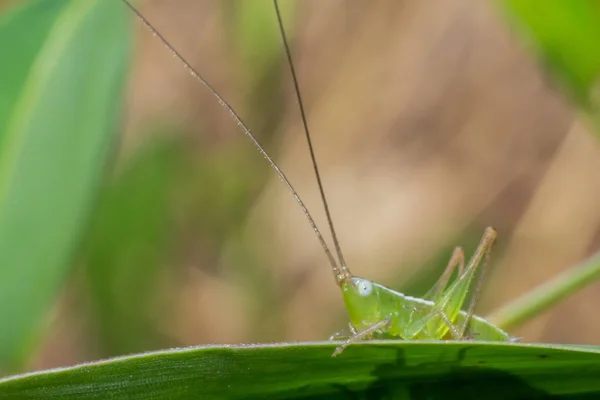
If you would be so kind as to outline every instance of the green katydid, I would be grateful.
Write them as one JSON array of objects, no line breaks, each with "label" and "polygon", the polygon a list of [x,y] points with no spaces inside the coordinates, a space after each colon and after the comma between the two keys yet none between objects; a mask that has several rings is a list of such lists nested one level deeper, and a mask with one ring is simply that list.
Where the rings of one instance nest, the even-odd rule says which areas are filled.
[{"label": "green katydid", "polygon": [[[476,335],[478,339],[494,341],[514,341],[508,334],[484,319],[473,315],[473,310],[477,299],[484,274],[483,267],[475,284],[475,292],[466,311],[461,310],[472,281],[475,277],[478,265],[483,262],[485,268],[491,249],[498,235],[493,228],[487,227],[479,245],[467,266],[464,266],[464,251],[460,248],[456,248],[442,276],[429,292],[422,298],[411,297],[365,279],[353,276],[345,265],[335,270],[336,281],[342,290],[345,304],[351,320],[350,327],[352,334],[349,339],[336,349],[334,356],[340,353],[350,344],[375,333],[384,333],[388,336],[409,340],[419,339],[426,340],[444,339],[447,335],[456,340],[466,339]],[[448,286],[449,279],[457,265],[459,270],[456,279]]]},{"label": "green katydid", "polygon": [[[284,173],[263,148],[236,112],[217,92],[151,24],[128,0],[122,0],[155,36],[159,38],[176,59],[180,61],[195,79],[204,85],[229,113],[258,150],[277,173],[302,209],[327,256],[337,284],[341,289],[350,320],[350,337],[334,351],[333,356],[340,354],[348,345],[381,333],[386,337],[410,340],[438,340],[448,338],[459,340],[474,337],[481,340],[500,341],[514,341],[507,333],[482,318],[473,315],[490,252],[497,236],[496,231],[492,227],[487,228],[472,258],[466,266],[463,249],[456,248],[444,272],[432,289],[422,298],[411,297],[365,279],[353,276],[346,264],[335,231],[318,168],[296,75],[277,0],[273,0],[275,12],[297,99],[313,166],[337,256],[336,260],[304,203]],[[461,308],[474,281],[474,291],[466,311]],[[457,267],[456,278],[450,283],[450,279]],[[337,333],[332,339],[340,338]]]}]

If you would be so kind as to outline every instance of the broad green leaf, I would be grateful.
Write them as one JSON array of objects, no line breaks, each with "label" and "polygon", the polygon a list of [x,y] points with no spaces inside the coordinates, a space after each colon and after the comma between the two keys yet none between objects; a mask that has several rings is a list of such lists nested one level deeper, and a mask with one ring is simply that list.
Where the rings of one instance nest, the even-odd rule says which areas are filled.
[{"label": "broad green leaf", "polygon": [[380,341],[353,345],[336,358],[330,357],[336,345],[329,343],[309,343],[239,346],[212,346],[173,350],[137,355],[62,369],[38,372],[0,380],[0,399],[152,399],[156,400],[211,399],[440,399],[503,399],[543,399],[561,395],[570,398],[595,398],[600,395],[600,347],[589,347],[505,344],[474,342],[402,342]]},{"label": "broad green leaf", "polygon": [[172,224],[171,199],[177,175],[185,173],[181,170],[182,142],[171,138],[157,137],[141,147],[114,178],[104,186],[98,206],[93,216],[91,233],[87,249],[85,268],[92,305],[92,313],[102,356],[112,356],[160,348],[154,320],[158,318],[162,310],[156,305],[160,289],[159,280],[162,274],[161,266],[168,265],[167,258],[171,249]]},{"label": "broad green leaf", "polygon": [[596,128],[600,130],[600,3],[596,0],[526,0],[499,0],[508,15],[538,57],[542,59],[545,65],[561,83],[563,88],[582,109],[592,115]]},{"label": "broad green leaf", "polygon": [[23,362],[41,332],[43,320],[66,276],[113,146],[130,46],[129,14],[120,2],[99,0],[33,0],[0,17],[0,45],[3,61],[0,65],[0,194],[0,336],[0,368],[14,368]]}]

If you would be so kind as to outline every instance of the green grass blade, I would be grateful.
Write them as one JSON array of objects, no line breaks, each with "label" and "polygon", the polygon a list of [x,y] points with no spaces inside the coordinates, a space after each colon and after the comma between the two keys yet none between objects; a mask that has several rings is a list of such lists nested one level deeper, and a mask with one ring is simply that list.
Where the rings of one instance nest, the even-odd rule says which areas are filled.
[{"label": "green grass blade", "polygon": [[598,252],[577,266],[573,267],[516,300],[504,306],[485,318],[505,330],[510,330],[522,323],[527,321],[546,310],[565,298],[577,292],[587,285],[597,281],[600,277],[600,252]]},{"label": "green grass blade", "polygon": [[592,120],[596,130],[600,132],[600,54],[598,43],[600,36],[600,4],[595,0],[549,0],[500,0],[503,9],[536,54],[559,82],[564,90]]},{"label": "green grass blade", "polygon": [[129,15],[119,2],[110,1],[52,0],[33,0],[0,18],[0,46],[4,62],[0,63],[0,203],[0,305],[0,368],[14,368],[23,362],[40,331],[42,320],[64,280],[92,204],[115,138],[115,130],[130,46]]},{"label": "green grass blade", "polygon": [[410,398],[445,399],[537,399],[552,396],[600,396],[600,348],[486,343],[478,342],[380,342],[353,345],[337,358],[330,357],[335,345],[327,342],[246,346],[212,346],[164,351],[120,358],[63,369],[39,372],[0,380],[0,398],[21,399],[148,399],[279,399],[286,398],[309,399],[403,399]]}]

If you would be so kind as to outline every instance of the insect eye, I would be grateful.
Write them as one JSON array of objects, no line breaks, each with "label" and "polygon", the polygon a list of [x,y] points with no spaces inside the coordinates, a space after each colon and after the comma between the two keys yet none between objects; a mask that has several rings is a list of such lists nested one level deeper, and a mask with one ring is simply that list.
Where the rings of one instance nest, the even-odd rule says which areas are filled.
[{"label": "insect eye", "polygon": [[368,296],[372,293],[373,287],[372,283],[369,281],[362,279],[355,283],[359,294],[364,297],[364,296]]}]

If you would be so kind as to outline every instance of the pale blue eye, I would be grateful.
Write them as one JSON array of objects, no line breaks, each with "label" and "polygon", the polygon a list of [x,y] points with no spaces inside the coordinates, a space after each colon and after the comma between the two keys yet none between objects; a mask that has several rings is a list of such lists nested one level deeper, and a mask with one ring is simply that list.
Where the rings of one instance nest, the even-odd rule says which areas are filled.
[{"label": "pale blue eye", "polygon": [[372,293],[373,287],[372,283],[370,281],[362,279],[356,279],[355,282],[359,295],[364,297],[368,296]]}]

